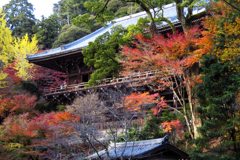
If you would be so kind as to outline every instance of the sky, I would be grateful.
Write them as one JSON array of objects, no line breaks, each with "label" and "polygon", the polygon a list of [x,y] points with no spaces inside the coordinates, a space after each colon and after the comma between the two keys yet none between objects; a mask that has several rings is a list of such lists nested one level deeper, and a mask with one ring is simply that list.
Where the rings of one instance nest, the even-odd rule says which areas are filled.
[{"label": "sky", "polygon": [[[61,0],[28,0],[29,3],[33,4],[33,8],[35,8],[33,15],[34,14],[36,19],[40,19],[41,21],[41,15],[44,15],[46,17],[50,16],[53,12],[53,4],[58,2],[59,1]],[[0,7],[8,3],[9,3],[10,0],[0,0]]]}]

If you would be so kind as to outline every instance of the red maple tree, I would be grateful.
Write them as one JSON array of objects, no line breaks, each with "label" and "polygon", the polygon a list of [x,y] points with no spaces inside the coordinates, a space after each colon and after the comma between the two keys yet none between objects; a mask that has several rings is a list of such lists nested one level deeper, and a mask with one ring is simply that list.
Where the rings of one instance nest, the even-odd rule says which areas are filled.
[{"label": "red maple tree", "polygon": [[41,66],[35,66],[36,69],[34,74],[34,78],[32,80],[37,83],[38,87],[39,85],[39,90],[42,91],[44,90],[44,87],[58,87],[66,80],[67,76],[67,74],[62,72],[56,71],[51,69],[45,68]]},{"label": "red maple tree", "polygon": [[[199,61],[204,53],[206,53],[201,50],[202,46],[199,41],[199,37],[201,34],[201,30],[197,27],[183,33],[167,34],[166,37],[162,35],[158,34],[154,35],[151,39],[146,38],[140,34],[137,35],[132,47],[125,46],[123,49],[123,54],[125,57],[122,61],[124,69],[122,73],[124,75],[132,74],[130,72],[156,70],[161,71],[156,74],[156,78],[152,79],[149,83],[155,86],[155,91],[160,90],[164,90],[167,88],[173,91],[174,96],[178,102],[183,108],[184,113],[182,113],[172,106],[172,110],[173,109],[181,114],[186,120],[187,125],[189,131],[192,138],[199,136],[197,129],[197,127],[201,126],[201,122],[196,113],[195,108],[197,105],[197,101],[192,92],[192,83],[198,76]],[[186,106],[188,100],[190,108],[191,113],[191,117],[187,117],[187,111]],[[189,123],[191,118],[193,122],[193,130]],[[186,88],[187,95],[187,102],[185,99],[184,93]]]},{"label": "red maple tree", "polygon": [[6,117],[11,116],[25,113],[26,112],[34,112],[34,110],[33,110],[36,104],[36,99],[38,99],[34,96],[31,96],[27,94],[23,95],[15,95],[12,97],[11,97],[0,99],[0,117],[4,118],[8,118]]}]

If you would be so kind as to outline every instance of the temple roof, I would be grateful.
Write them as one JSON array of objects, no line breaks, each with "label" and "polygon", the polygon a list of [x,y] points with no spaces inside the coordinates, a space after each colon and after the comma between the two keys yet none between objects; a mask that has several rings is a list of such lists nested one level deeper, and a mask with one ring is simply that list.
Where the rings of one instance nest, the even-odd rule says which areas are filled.
[{"label": "temple roof", "polygon": [[[75,41],[57,48],[53,49],[40,53],[32,55],[27,55],[27,59],[30,60],[34,60],[53,56],[65,54],[79,50],[87,46],[89,42],[92,42],[98,37],[106,32],[109,32],[113,26],[122,25],[123,27],[127,27],[133,24],[137,24],[138,19],[141,17],[146,17],[147,15],[145,11],[127,16],[121,18],[115,19],[111,22],[109,23],[107,27],[103,27],[95,31],[90,34]],[[169,19],[173,23],[179,23],[178,19],[177,18],[176,8],[174,3],[173,3],[163,6],[163,16]],[[194,7],[193,14],[196,14],[205,10],[204,8],[200,9]],[[166,22],[162,22],[162,24],[157,28],[166,27],[168,24]],[[187,14],[187,8],[184,13]]]},{"label": "temple roof", "polygon": [[[151,154],[149,154],[149,153],[157,148],[161,147],[164,148],[169,148],[169,145],[174,151],[174,152],[181,156],[186,157],[188,157],[188,155],[184,152],[171,145],[168,140],[168,135],[164,136],[166,137],[161,138],[148,140],[131,142],[113,143],[111,142],[108,148],[108,152],[111,159],[115,159],[121,157],[122,153],[124,155],[122,156],[126,158],[130,157],[139,158],[143,156],[147,156],[145,155],[146,153],[149,157]],[[107,158],[107,154],[106,150],[103,150],[98,152],[99,156],[100,156],[103,158]],[[91,155],[85,158],[89,159],[97,159],[98,157],[96,153],[95,153]]]}]

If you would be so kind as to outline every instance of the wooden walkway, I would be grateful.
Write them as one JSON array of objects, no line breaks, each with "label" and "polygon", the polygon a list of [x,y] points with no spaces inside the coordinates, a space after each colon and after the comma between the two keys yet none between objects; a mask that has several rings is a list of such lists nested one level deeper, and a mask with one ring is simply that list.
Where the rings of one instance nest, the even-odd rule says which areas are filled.
[{"label": "wooden walkway", "polygon": [[81,83],[79,84],[75,84],[69,85],[65,88],[58,87],[54,88],[45,88],[44,91],[44,95],[46,96],[51,95],[62,94],[67,92],[71,92],[82,91],[94,88],[99,88],[116,85],[118,84],[131,83],[137,82],[149,79],[156,77],[156,75],[162,73],[161,71],[157,70],[150,70],[152,71],[141,72],[137,72],[132,74],[125,77],[115,78],[106,78],[102,80],[97,81],[98,85],[91,87],[87,87],[88,83],[88,82]]}]

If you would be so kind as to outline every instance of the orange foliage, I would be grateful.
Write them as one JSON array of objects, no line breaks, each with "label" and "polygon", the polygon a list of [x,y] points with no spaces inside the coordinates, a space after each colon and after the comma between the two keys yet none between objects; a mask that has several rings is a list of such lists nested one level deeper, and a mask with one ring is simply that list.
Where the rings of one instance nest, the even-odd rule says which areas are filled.
[{"label": "orange foliage", "polygon": [[[60,112],[56,113],[52,112],[53,113],[44,114],[40,114],[39,116],[31,118],[31,117],[28,112],[20,115],[17,115],[6,118],[0,128],[1,132],[0,137],[0,139],[6,142],[15,142],[20,143],[26,145],[30,145],[29,141],[34,139],[41,138],[46,138],[44,137],[52,138],[51,133],[53,129],[52,127],[53,125],[55,130],[56,129],[63,133],[66,133],[72,131],[71,127],[70,127],[72,123],[77,123],[80,119],[80,117],[76,116],[69,112]],[[68,125],[64,124],[66,123],[70,124]]]},{"label": "orange foliage", "polygon": [[180,122],[178,118],[177,120],[173,120],[170,122],[165,122],[161,124],[164,130],[164,132],[172,132],[173,128],[177,131],[178,134],[181,138],[182,135],[180,131],[180,130],[184,130],[183,126]]},{"label": "orange foliage", "polygon": [[49,125],[53,125],[57,126],[58,125],[62,125],[62,124],[58,122],[69,122],[74,123],[79,121],[80,119],[80,117],[78,116],[76,116],[71,113],[67,111],[68,112],[60,112],[54,113],[54,112],[44,115],[47,117],[45,117],[48,121]]},{"label": "orange foliage", "polygon": [[[75,130],[72,128],[72,124],[78,123],[80,119],[80,117],[78,116],[76,116],[71,113],[67,111],[68,112],[58,112],[56,113],[52,112],[48,114],[42,115],[43,119],[47,121],[47,125],[49,126],[49,129],[46,135],[49,138],[53,138],[53,134],[51,133],[57,133],[55,132],[61,133],[62,136],[70,132],[72,132]],[[55,130],[54,131],[54,132],[51,131]]]},{"label": "orange foliage", "polygon": [[199,51],[201,50],[195,51],[201,47],[201,45],[198,39],[201,31],[196,27],[184,33],[168,34],[166,39],[163,35],[156,35],[150,39],[146,39],[140,34],[136,36],[136,40],[133,48],[125,46],[123,50],[123,55],[125,56],[125,60],[123,60],[123,66],[125,69],[122,74],[128,74],[133,70],[141,71],[154,70],[161,70],[165,74],[172,74],[170,73],[182,74],[183,70],[187,68],[192,66],[194,63],[199,61],[204,53]]},{"label": "orange foliage", "polygon": [[7,142],[15,142],[20,143],[25,145],[29,145],[30,143],[29,141],[34,138],[37,138],[42,137],[43,139],[43,133],[47,131],[48,128],[46,124],[46,121],[44,121],[40,118],[39,117],[35,117],[31,119],[29,119],[29,113],[25,113],[21,115],[17,115],[10,117],[6,118],[2,125],[1,126],[1,140]]},{"label": "orange foliage", "polygon": [[[202,23],[205,30],[200,33],[203,35],[197,42],[199,46],[201,46],[199,50],[195,52],[199,52],[211,54],[217,56],[223,61],[233,61],[231,62],[237,61],[237,64],[238,63],[240,40],[239,38],[240,34],[240,19],[234,8],[223,2],[214,2],[216,3],[212,3],[211,12],[208,12],[213,16],[206,17]],[[234,2],[236,6],[240,4],[240,0],[238,0]]]},{"label": "orange foliage", "polygon": [[6,118],[7,116],[11,116],[17,114],[21,114],[27,112],[31,112],[34,108],[36,104],[36,99],[38,99],[34,96],[30,96],[27,94],[23,95],[16,95],[11,98],[8,98],[0,99],[0,117]]},{"label": "orange foliage", "polygon": [[133,93],[125,98],[124,105],[127,110],[134,111],[140,111],[142,110],[144,105],[151,104],[155,103],[156,104],[154,108],[152,109],[155,115],[156,115],[160,112],[162,107],[167,106],[167,105],[164,100],[162,96],[160,100],[159,100],[156,98],[160,95],[158,93],[150,95],[149,92],[146,92],[142,93],[138,93],[140,94],[134,93]]},{"label": "orange foliage", "polygon": [[159,95],[157,94],[150,95],[148,92],[143,93],[137,94],[138,93],[133,93],[125,98],[125,106],[128,110],[135,111],[139,110],[141,109],[143,104],[146,104],[157,103],[156,97]]}]

